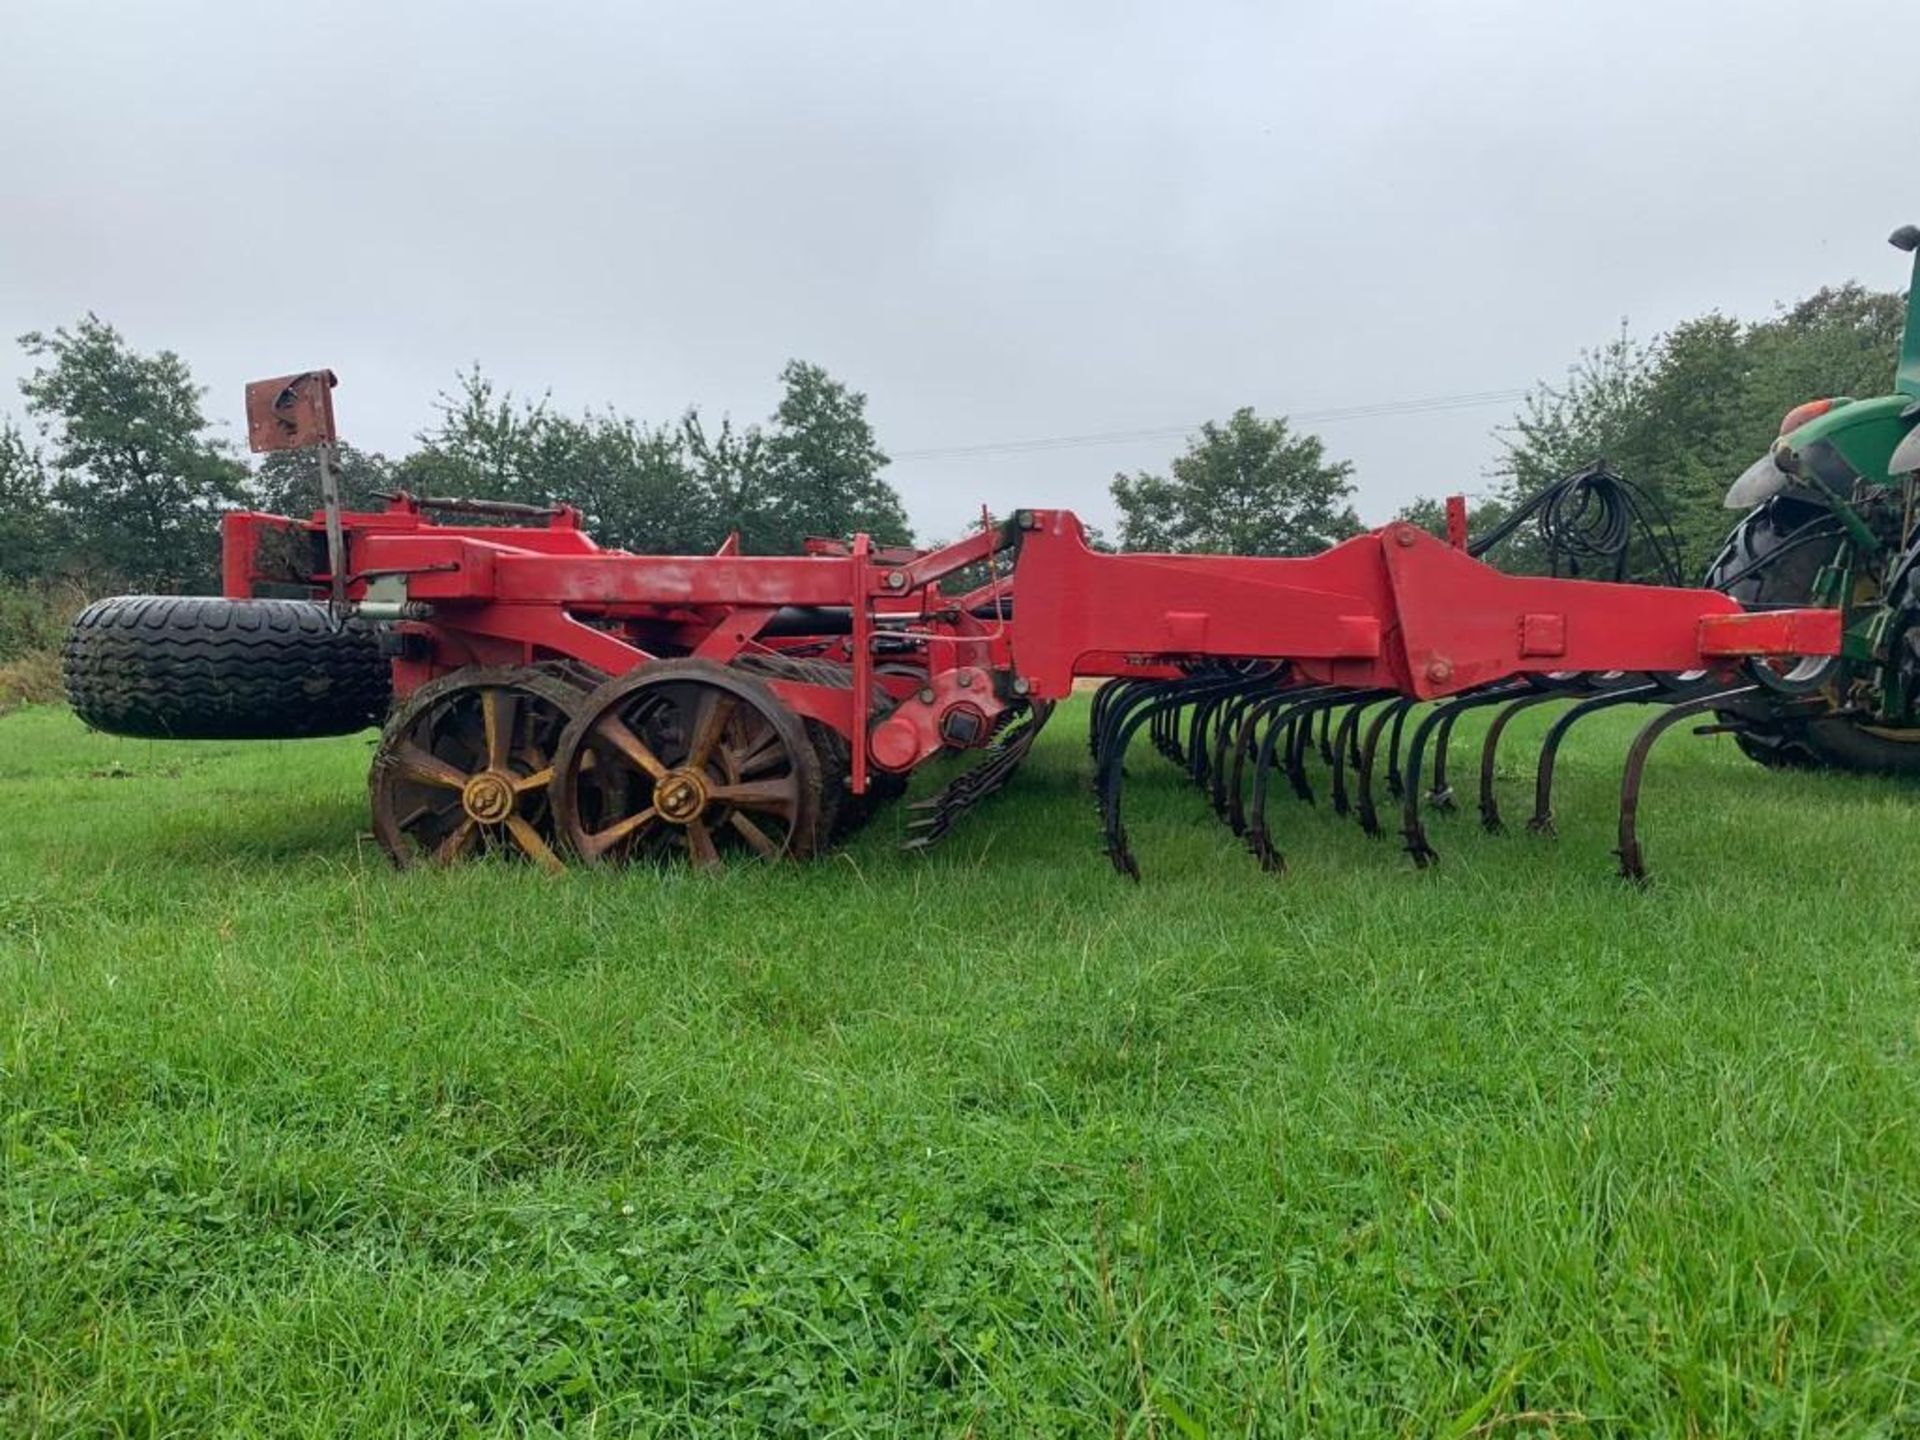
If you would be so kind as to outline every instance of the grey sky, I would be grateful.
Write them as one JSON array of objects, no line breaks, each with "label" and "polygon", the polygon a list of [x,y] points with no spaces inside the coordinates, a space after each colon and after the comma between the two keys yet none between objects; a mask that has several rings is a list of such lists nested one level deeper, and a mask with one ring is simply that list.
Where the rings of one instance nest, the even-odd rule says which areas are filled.
[{"label": "grey sky", "polygon": [[[1182,425],[1248,405],[1273,413],[1524,387],[1627,321],[1643,336],[1710,307],[1753,318],[1828,281],[1899,287],[1905,270],[1883,237],[1920,213],[1907,146],[1920,9],[1896,2],[1606,3],[971,5],[102,4],[0,2],[0,330],[9,336],[98,311],[142,347],[181,351],[235,439],[244,380],[313,364],[337,369],[342,433],[366,447],[402,452],[456,368],[476,359],[514,388],[667,420],[688,403],[751,420],[772,408],[781,363],[806,356],[864,391],[890,451]],[[1065,504],[1106,523],[1111,472],[1166,463],[1176,439],[896,464],[890,473],[924,534],[952,535],[980,505]],[[1414,493],[1479,487],[1511,405],[1324,424],[1330,450],[1357,463],[1362,514],[1377,521]],[[0,408],[17,414],[20,355],[0,354]]]}]

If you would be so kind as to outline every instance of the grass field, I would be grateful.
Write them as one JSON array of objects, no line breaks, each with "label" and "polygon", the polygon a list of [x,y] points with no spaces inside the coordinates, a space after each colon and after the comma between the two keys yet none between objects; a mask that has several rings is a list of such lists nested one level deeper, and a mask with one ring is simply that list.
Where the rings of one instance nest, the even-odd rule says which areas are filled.
[{"label": "grass field", "polygon": [[1656,885],[1642,893],[1611,877],[1612,793],[1630,722],[1574,735],[1558,841],[1484,837],[1466,816],[1434,826],[1445,864],[1429,875],[1320,810],[1277,810],[1291,873],[1266,876],[1142,743],[1128,810],[1146,881],[1118,881],[1097,843],[1078,705],[1057,719],[1019,780],[928,859],[896,854],[897,815],[826,863],[728,874],[543,875],[505,865],[396,876],[362,834],[368,740],[194,747],[108,739],[45,707],[0,718],[0,1434],[696,1434],[1910,1435],[1920,1432],[1920,1000],[1909,877],[1920,872],[1919,798],[1878,782],[1761,772],[1721,740],[1673,739],[1656,759],[1644,810]]}]

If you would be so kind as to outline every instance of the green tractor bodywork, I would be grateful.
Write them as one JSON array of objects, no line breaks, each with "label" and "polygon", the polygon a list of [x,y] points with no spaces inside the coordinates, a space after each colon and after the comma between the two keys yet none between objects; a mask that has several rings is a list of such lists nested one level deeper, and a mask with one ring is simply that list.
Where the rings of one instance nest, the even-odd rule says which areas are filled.
[{"label": "green tractor bodywork", "polygon": [[1920,228],[1908,226],[1893,234],[1892,244],[1916,255],[1903,337],[1892,394],[1866,399],[1839,398],[1809,402],[1788,413],[1775,444],[1729,490],[1726,504],[1748,512],[1710,569],[1705,582],[1753,605],[1814,604],[1837,606],[1846,612],[1845,652],[1816,692],[1796,700],[1772,700],[1763,710],[1723,716],[1750,755],[1768,764],[1810,764],[1920,774],[1920,391]]}]

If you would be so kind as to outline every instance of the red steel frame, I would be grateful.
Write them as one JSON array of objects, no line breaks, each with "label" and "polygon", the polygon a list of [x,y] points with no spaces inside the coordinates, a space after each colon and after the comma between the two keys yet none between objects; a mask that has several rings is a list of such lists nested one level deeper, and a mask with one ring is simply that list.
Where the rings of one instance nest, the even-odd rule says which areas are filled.
[{"label": "red steel frame", "polygon": [[[577,513],[561,506],[540,525],[441,524],[405,494],[382,511],[344,514],[348,600],[367,616],[395,621],[397,694],[463,666],[569,659],[615,675],[664,655],[693,655],[725,664],[748,652],[820,655],[851,666],[851,690],[774,678],[769,682],[795,712],[829,723],[852,741],[852,789],[865,791],[871,766],[902,773],[943,748],[983,743],[1001,714],[1025,701],[1062,699],[1082,676],[1170,677],[1208,661],[1288,661],[1301,679],[1435,699],[1528,672],[1729,670],[1748,657],[1837,654],[1841,619],[1836,610],[1746,611],[1714,591],[1503,575],[1452,544],[1397,522],[1305,559],[1094,553],[1070,511],[1028,510],[956,544],[925,552],[817,542],[802,556],[664,556],[601,549],[580,528]],[[322,522],[240,511],[223,519],[225,593],[238,598],[271,586],[328,589]],[[960,594],[944,589],[961,571],[986,564],[996,572],[986,584]],[[895,702],[875,721],[859,701],[878,686]]]}]

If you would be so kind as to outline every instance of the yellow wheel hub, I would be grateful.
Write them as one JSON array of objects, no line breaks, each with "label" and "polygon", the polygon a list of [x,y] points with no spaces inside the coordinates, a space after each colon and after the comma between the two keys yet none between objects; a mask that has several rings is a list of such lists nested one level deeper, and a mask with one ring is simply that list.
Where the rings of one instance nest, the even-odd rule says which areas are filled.
[{"label": "yellow wheel hub", "polygon": [[690,769],[671,770],[656,783],[652,804],[660,817],[675,825],[686,825],[699,817],[708,804],[708,786],[704,776]]},{"label": "yellow wheel hub", "polygon": [[504,822],[514,811],[516,798],[512,778],[494,770],[487,770],[471,777],[461,789],[461,802],[466,814],[479,823],[491,825]]}]

